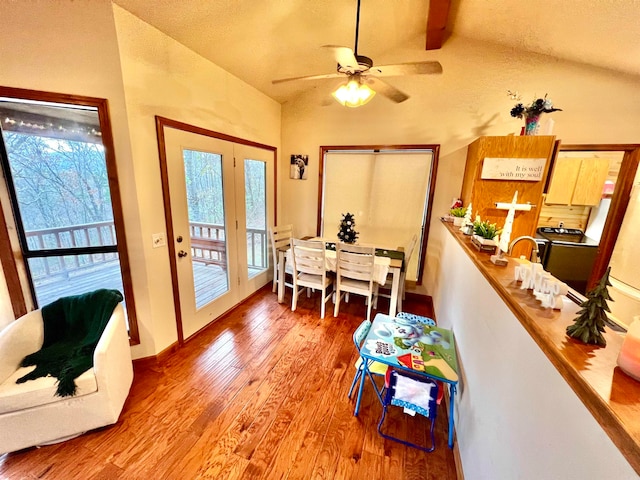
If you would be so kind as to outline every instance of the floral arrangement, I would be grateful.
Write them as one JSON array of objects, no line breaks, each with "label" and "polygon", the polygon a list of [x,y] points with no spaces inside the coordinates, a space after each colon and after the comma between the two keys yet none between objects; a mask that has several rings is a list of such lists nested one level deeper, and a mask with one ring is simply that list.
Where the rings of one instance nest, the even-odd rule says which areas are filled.
[{"label": "floral arrangement", "polygon": [[[525,107],[522,103],[518,103],[512,108],[510,113],[512,117],[521,118],[529,118],[538,117],[543,113],[550,113],[563,110],[554,107],[552,101],[547,98],[547,94],[545,94],[544,98],[537,98],[529,105]],[[508,95],[515,100],[520,100],[521,98],[517,92],[508,91]]]},{"label": "floral arrangement", "polygon": [[482,221],[478,215],[473,224],[474,230],[474,234],[479,236],[483,238],[492,240],[501,233],[501,229],[498,229],[495,223],[492,224],[488,221]]},{"label": "floral arrangement", "polygon": [[463,207],[455,207],[457,208],[453,208],[449,211],[451,216],[461,218],[465,216],[466,212],[467,209]]}]

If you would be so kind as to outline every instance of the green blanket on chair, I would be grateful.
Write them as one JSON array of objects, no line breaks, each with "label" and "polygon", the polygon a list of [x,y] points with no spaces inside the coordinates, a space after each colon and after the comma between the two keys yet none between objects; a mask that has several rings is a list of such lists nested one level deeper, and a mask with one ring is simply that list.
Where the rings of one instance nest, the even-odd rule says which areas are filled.
[{"label": "green blanket on chair", "polygon": [[118,290],[100,289],[89,293],[61,298],[42,308],[42,314],[44,326],[44,339],[42,349],[27,356],[21,362],[22,367],[35,365],[36,369],[16,381],[21,384],[26,381],[50,375],[59,379],[56,394],[61,397],[76,395],[75,378],[93,366],[93,356],[95,348],[117,304],[124,299]]}]

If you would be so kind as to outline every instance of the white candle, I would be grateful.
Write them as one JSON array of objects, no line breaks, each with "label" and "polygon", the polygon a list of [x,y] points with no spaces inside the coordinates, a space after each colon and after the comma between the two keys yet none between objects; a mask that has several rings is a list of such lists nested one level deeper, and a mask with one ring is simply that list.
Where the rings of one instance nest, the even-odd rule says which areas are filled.
[{"label": "white candle", "polygon": [[636,380],[640,381],[640,316],[636,316],[629,327],[621,348],[617,361],[618,366],[628,375]]}]

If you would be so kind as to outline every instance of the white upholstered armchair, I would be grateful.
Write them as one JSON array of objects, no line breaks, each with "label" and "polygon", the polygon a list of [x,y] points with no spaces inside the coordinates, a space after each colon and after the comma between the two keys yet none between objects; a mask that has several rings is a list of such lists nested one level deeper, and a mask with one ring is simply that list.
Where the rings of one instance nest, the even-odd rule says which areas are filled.
[{"label": "white upholstered armchair", "polygon": [[20,363],[25,356],[40,349],[43,343],[44,331],[41,310],[28,313],[0,331],[0,454],[38,445],[65,440],[90,430],[117,422],[133,380],[132,360],[122,304],[117,304],[98,342],[93,357],[94,366],[75,379],[77,390],[74,396],[56,397],[56,377],[43,377],[16,385],[16,380],[26,374],[33,367],[20,367]]}]

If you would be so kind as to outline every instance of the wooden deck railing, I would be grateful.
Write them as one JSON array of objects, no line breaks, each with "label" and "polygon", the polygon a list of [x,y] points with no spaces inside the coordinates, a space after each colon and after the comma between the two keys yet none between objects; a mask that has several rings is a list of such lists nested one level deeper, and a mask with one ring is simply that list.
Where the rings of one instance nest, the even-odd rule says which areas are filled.
[{"label": "wooden deck railing", "polygon": [[[30,249],[47,249],[113,245],[116,243],[115,228],[113,222],[98,222],[71,226],[37,230],[26,232],[27,241]],[[227,265],[225,225],[191,222],[190,227],[192,260],[203,263],[217,265],[226,270]],[[118,259],[117,253],[87,255],[71,255],[62,257],[35,258],[30,260],[31,272],[34,279],[55,274],[67,275],[71,271]],[[267,267],[267,243],[266,230],[254,229],[247,229],[247,243],[248,267],[262,269]]]},{"label": "wooden deck railing", "polygon": [[[224,225],[220,225],[191,222],[190,227],[192,257],[194,261],[198,261],[204,263],[217,265],[226,270],[226,238]],[[251,268],[266,268],[267,256],[267,249],[266,230],[254,229],[247,229],[247,244],[248,266]]]},{"label": "wooden deck railing", "polygon": [[267,251],[267,234],[266,230],[253,229],[247,228],[247,244],[248,266],[259,269],[267,268],[267,260],[268,256]]},{"label": "wooden deck railing", "polygon": [[191,252],[193,260],[203,263],[217,265],[226,270],[227,266],[226,249],[226,238],[224,225],[219,225],[190,222]]},{"label": "wooden deck railing", "polygon": [[[116,245],[116,236],[114,222],[96,222],[72,226],[36,230],[25,232],[29,248],[34,250],[96,246]],[[113,260],[118,258],[117,253],[102,253],[87,255],[73,255],[61,257],[34,258],[30,260],[31,274],[34,279],[53,274],[66,274],[70,271]]]}]

